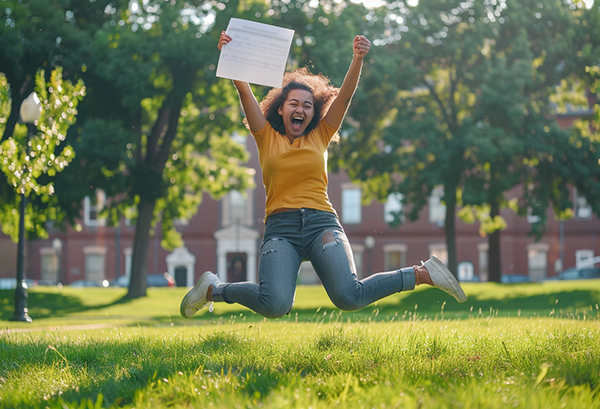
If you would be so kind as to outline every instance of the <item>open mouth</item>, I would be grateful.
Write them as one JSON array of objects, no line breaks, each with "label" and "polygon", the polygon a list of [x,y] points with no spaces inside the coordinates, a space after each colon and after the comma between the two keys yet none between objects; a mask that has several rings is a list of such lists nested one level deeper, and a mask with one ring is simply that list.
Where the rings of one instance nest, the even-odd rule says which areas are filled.
[{"label": "open mouth", "polygon": [[294,116],[293,118],[292,116],[291,122],[294,127],[299,128],[301,127],[304,121],[304,119],[300,117],[296,116]]}]

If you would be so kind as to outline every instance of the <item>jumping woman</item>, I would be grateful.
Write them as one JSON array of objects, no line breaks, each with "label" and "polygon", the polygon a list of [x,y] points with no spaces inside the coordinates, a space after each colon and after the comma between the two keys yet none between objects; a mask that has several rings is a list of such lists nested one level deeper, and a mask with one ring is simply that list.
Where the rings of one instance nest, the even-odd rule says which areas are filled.
[{"label": "jumping woman", "polygon": [[[259,257],[259,282],[223,283],[211,272],[205,272],[183,299],[180,308],[181,315],[188,318],[212,302],[240,303],[266,318],[277,318],[289,313],[293,305],[299,268],[303,260],[310,260],[330,299],[340,310],[355,311],[391,294],[414,289],[416,285],[425,284],[436,287],[455,297],[458,302],[464,302],[468,299],[454,276],[435,255],[421,265],[372,275],[362,280],[358,280],[350,244],[328,197],[327,150],[330,143],[339,139],[338,131],[358,84],[364,58],[368,54],[371,44],[366,37],[359,35],[353,39],[353,58],[341,87],[337,90],[324,75],[314,75],[304,68],[285,74],[282,88],[273,88],[259,105],[248,82],[234,81],[246,119],[246,124],[256,141],[266,194],[265,229]],[[236,39],[222,31],[218,45],[219,49]]]}]

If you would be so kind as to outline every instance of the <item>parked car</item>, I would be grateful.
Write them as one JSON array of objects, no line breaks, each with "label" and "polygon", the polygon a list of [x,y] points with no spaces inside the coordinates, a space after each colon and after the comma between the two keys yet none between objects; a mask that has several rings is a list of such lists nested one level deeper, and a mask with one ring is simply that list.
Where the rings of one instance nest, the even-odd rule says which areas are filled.
[{"label": "parked car", "polygon": [[94,281],[84,280],[78,280],[69,284],[69,286],[74,287],[102,287],[102,285]]},{"label": "parked car", "polygon": [[[1,278],[0,281],[0,289],[15,289],[17,281],[16,278]],[[37,281],[30,279],[24,279],[24,285],[26,289],[34,287],[38,285]]]},{"label": "parked car", "polygon": [[529,276],[520,274],[503,274],[501,278],[501,282],[507,284],[526,283],[530,282],[530,280]]},{"label": "parked car", "polygon": [[594,267],[578,268],[574,267],[565,270],[558,274],[558,280],[568,280],[587,279],[600,278],[600,267]]},{"label": "parked car", "polygon": [[[170,287],[175,285],[175,281],[169,274],[165,273],[166,274],[147,274],[147,287]],[[129,287],[129,276],[125,275],[118,277],[110,283],[110,286],[125,287]]]}]

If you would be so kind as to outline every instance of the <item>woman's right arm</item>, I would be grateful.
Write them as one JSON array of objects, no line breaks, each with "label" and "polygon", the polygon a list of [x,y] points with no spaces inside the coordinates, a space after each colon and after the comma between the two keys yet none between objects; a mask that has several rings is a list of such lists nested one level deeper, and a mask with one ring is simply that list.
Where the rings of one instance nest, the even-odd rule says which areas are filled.
[{"label": "woman's right arm", "polygon": [[[237,90],[243,110],[247,120],[251,132],[258,132],[264,127],[266,120],[252,91],[249,84],[243,81],[233,80],[233,82]],[[219,51],[225,45],[232,41],[232,38],[223,31],[221,34],[218,45]]]},{"label": "woman's right arm", "polygon": [[233,80],[233,82],[238,92],[239,98],[251,132],[258,132],[265,126],[266,120],[252,91],[249,84],[241,81]]}]

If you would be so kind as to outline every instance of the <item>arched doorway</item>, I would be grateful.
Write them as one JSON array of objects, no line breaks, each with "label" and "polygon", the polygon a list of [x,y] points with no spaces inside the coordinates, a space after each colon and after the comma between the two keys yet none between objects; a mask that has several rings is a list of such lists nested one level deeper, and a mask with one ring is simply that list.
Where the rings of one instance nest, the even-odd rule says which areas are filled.
[{"label": "arched doorway", "polygon": [[168,272],[175,280],[177,286],[189,287],[194,285],[194,271],[196,258],[184,247],[176,248],[176,249],[166,257],[167,268]]},{"label": "arched doorway", "polygon": [[240,282],[247,281],[247,253],[227,253],[227,282]]}]

